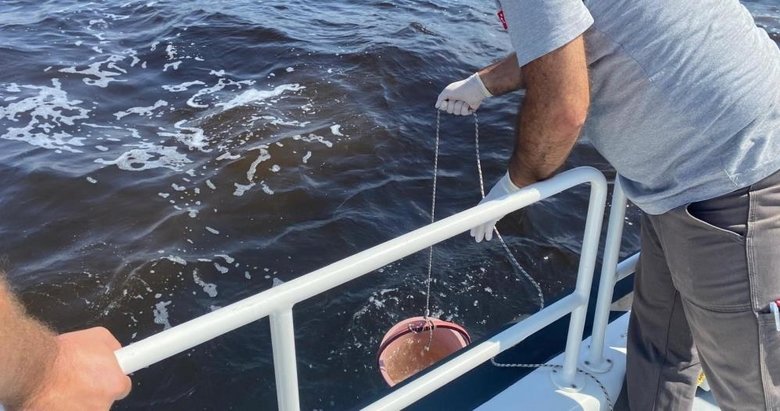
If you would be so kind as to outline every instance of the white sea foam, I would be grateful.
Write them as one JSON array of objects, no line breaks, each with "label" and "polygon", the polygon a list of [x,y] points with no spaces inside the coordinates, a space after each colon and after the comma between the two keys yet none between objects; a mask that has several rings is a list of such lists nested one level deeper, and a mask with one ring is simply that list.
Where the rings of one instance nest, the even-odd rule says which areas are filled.
[{"label": "white sea foam", "polygon": [[105,60],[89,64],[86,69],[79,70],[74,66],[60,69],[58,72],[74,74],[78,74],[86,76],[83,80],[84,83],[91,86],[97,86],[103,88],[107,87],[110,82],[115,81],[125,81],[114,78],[128,72],[115,64],[127,58],[125,56],[117,55],[111,55]]},{"label": "white sea foam", "polygon": [[[91,110],[81,107],[82,101],[78,100],[69,100],[58,79],[52,79],[52,86],[38,86],[26,85],[22,87],[26,90],[37,90],[38,94],[12,103],[4,107],[0,107],[0,120],[8,120],[12,122],[26,120],[27,124],[21,127],[7,127],[7,131],[0,138],[9,140],[22,141],[37,147],[74,152],[82,152],[74,147],[84,146],[82,137],[75,137],[71,134],[63,130],[63,125],[73,126],[80,120],[87,119]],[[13,92],[22,92],[22,88],[15,84],[11,84],[6,90],[18,90]]]},{"label": "white sea foam", "polygon": [[134,67],[139,63],[142,61],[137,57],[137,52],[134,50],[130,49],[125,52],[131,57],[131,60],[130,67]]},{"label": "white sea foam", "polygon": [[163,325],[165,329],[172,328],[169,320],[169,315],[167,307],[173,302],[171,301],[159,301],[155,306],[153,310],[154,323],[158,324]]},{"label": "white sea foam", "polygon": [[261,188],[266,194],[273,195],[274,193],[274,191],[264,182],[266,181],[262,181],[258,184],[260,184]]},{"label": "white sea foam", "polygon": [[303,136],[297,135],[292,138],[297,139],[299,139],[303,141],[310,142],[318,142],[330,148],[334,145],[333,144],[332,142],[324,138],[324,137],[313,134],[309,134],[308,136]]},{"label": "white sea foam", "polygon": [[218,263],[214,262],[213,264],[216,269],[222,274],[226,274],[229,270],[229,268],[223,266]]},{"label": "white sea foam", "polygon": [[245,86],[250,86],[254,84],[254,80],[249,80],[235,81],[230,79],[226,79],[220,76],[224,76],[224,70],[218,72],[211,71],[210,74],[215,75],[220,77],[215,85],[209,87],[205,87],[198,91],[187,101],[187,105],[194,108],[208,108],[209,106],[208,102],[204,101],[206,97],[222,90],[227,87],[235,87],[239,89],[243,88]]},{"label": "white sea foam", "polygon": [[101,29],[105,29],[107,28],[107,24],[105,20],[101,19],[90,19],[88,23],[87,29],[91,30],[95,30],[96,29],[92,26],[100,26],[97,28]]},{"label": "white sea foam", "polygon": [[206,226],[205,229],[211,233],[217,235],[221,233],[217,230],[211,227]]},{"label": "white sea foam", "polygon": [[235,258],[229,255],[225,254],[216,254],[215,257],[218,257],[224,259],[227,264],[231,264],[235,262]]},{"label": "white sea foam", "polygon": [[166,47],[165,52],[166,50],[168,60],[173,60],[177,55],[177,51],[175,47],[171,44],[168,44]]},{"label": "white sea foam", "polygon": [[260,153],[250,166],[246,174],[247,180],[253,183],[256,172],[258,166],[262,162],[269,160],[271,157],[267,149],[261,146],[255,149],[260,151]]},{"label": "white sea foam", "polygon": [[182,62],[181,60],[170,63],[168,63],[164,64],[163,69],[164,72],[168,70],[168,68],[172,68],[173,71],[178,70],[179,67]]},{"label": "white sea foam", "polygon": [[217,288],[216,284],[211,283],[207,283],[200,278],[198,274],[197,270],[193,270],[193,279],[195,283],[203,288],[203,291],[207,293],[212,298],[218,296]]},{"label": "white sea foam", "polygon": [[250,121],[253,122],[259,120],[267,120],[266,124],[274,125],[287,126],[304,127],[311,123],[310,121],[306,121],[302,122],[295,120],[283,120],[272,116],[266,115],[258,116],[252,117]]},{"label": "white sea foam", "polygon": [[195,81],[185,82],[178,85],[163,85],[162,88],[170,92],[182,92],[188,90],[189,87],[197,85],[206,85],[203,81],[197,80]]},{"label": "white sea foam", "polygon": [[252,89],[248,90],[229,101],[225,103],[217,103],[216,106],[222,107],[226,111],[236,107],[248,105],[264,101],[264,100],[282,95],[285,91],[297,91],[306,88],[298,84],[284,84],[275,87],[273,90],[258,90]]},{"label": "white sea foam", "polygon": [[129,18],[131,16],[127,15],[118,15],[110,13],[106,13],[105,16],[110,19],[114,21],[120,20],[124,20]]},{"label": "white sea foam", "polygon": [[[104,125],[84,122],[82,125],[94,128],[103,129],[111,129],[121,131],[129,132],[131,136],[138,139],[141,139],[141,135],[137,129],[129,127],[122,127],[110,125]],[[114,141],[118,142],[123,140],[111,137],[104,138],[109,141]]]},{"label": "white sea foam", "polygon": [[163,100],[158,100],[153,106],[143,107],[133,107],[126,110],[117,112],[113,114],[117,120],[119,120],[131,114],[136,114],[140,116],[152,117],[154,110],[159,108],[168,106],[167,102]]},{"label": "white sea foam", "polygon": [[370,298],[369,296],[369,303],[371,303],[377,308],[383,308],[385,305],[383,301],[375,298],[376,297],[371,296]]},{"label": "white sea foam", "polygon": [[255,183],[245,184],[234,183],[235,189],[233,195],[238,197],[243,196],[245,192],[249,191],[251,189],[255,186]]},{"label": "white sea foam", "polygon": [[307,164],[308,160],[310,159],[312,155],[311,151],[307,151],[306,155],[302,158],[302,162],[305,164]]},{"label": "white sea foam", "polygon": [[170,255],[166,257],[164,257],[164,258],[172,262],[182,265],[186,266],[187,264],[186,260],[183,259],[183,258],[176,256]]},{"label": "white sea foam", "polygon": [[177,148],[172,146],[160,146],[147,142],[142,142],[138,144],[126,145],[133,147],[137,147],[124,153],[114,160],[96,159],[96,163],[108,165],[115,165],[122,170],[133,171],[138,171],[159,168],[167,168],[172,170],[179,171],[187,164],[192,162],[185,155],[177,152]]},{"label": "white sea foam", "polygon": [[216,158],[217,161],[226,160],[232,160],[239,159],[241,156],[238,154],[233,154],[229,152],[225,152]]},{"label": "white sea foam", "polygon": [[339,124],[335,124],[330,127],[331,133],[337,136],[344,136],[340,131],[341,126]]},{"label": "white sea foam", "polygon": [[188,146],[191,150],[193,149],[203,151],[210,151],[204,149],[208,144],[203,129],[195,127],[187,127],[183,125],[188,122],[186,120],[181,120],[174,124],[177,131],[175,132],[170,132],[164,131],[158,132],[158,135],[162,137],[173,137],[178,141]]}]

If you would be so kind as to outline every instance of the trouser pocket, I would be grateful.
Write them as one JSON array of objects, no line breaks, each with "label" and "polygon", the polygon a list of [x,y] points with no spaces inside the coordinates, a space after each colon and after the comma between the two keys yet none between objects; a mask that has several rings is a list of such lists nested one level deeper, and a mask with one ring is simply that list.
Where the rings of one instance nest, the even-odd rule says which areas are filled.
[{"label": "trouser pocket", "polygon": [[729,236],[741,242],[746,237],[749,208],[749,187],[732,192],[723,196],[699,202],[689,204],[683,209],[686,215],[693,223],[713,232]]}]

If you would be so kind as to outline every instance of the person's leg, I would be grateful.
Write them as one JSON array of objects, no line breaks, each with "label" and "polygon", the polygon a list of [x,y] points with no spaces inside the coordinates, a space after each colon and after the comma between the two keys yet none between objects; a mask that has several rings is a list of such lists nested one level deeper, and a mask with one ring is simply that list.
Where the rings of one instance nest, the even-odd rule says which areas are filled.
[{"label": "person's leg", "polygon": [[679,291],[687,319],[707,377],[720,407],[725,410],[752,410],[777,409],[780,405],[777,385],[780,380],[780,336],[774,329],[774,320],[767,311],[769,301],[780,296],[780,173],[747,189],[671,211],[660,218],[657,228],[663,244],[675,287]]},{"label": "person's leg", "polygon": [[780,409],[780,333],[776,327],[773,315],[768,312],[769,301],[780,299],[780,172],[776,172],[773,176],[753,185],[750,193],[751,213],[748,224],[747,253],[752,285],[754,290],[752,305],[758,313],[759,341],[759,352],[761,368],[762,384],[767,407],[771,409]]},{"label": "person's leg", "polygon": [[679,294],[674,286],[661,243],[654,226],[654,216],[643,216],[641,224],[641,254],[634,281],[634,296],[628,333],[626,386],[629,406],[633,411],[690,409],[695,392],[695,383],[700,369],[698,360]]}]

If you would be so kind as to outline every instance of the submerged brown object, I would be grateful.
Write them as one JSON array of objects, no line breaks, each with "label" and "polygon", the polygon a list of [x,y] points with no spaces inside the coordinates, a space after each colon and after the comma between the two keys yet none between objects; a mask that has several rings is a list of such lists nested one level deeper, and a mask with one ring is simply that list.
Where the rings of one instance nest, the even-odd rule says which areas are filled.
[{"label": "submerged brown object", "polygon": [[471,341],[467,332],[459,325],[434,318],[414,317],[402,321],[392,327],[384,336],[379,349],[378,360],[380,371],[384,379],[391,387],[425,369],[447,356],[467,346]]}]

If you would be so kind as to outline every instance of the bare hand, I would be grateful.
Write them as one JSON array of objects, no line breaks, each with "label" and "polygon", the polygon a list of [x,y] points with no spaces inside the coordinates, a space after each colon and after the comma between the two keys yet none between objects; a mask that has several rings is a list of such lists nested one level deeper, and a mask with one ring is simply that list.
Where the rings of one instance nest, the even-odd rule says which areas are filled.
[{"label": "bare hand", "polygon": [[20,409],[32,411],[68,410],[81,411],[108,410],[114,402],[127,396],[131,389],[131,380],[123,373],[113,352],[122,346],[108,330],[102,327],[97,327],[85,330],[62,334],[57,337],[58,350],[55,361],[48,369],[40,386]]}]

